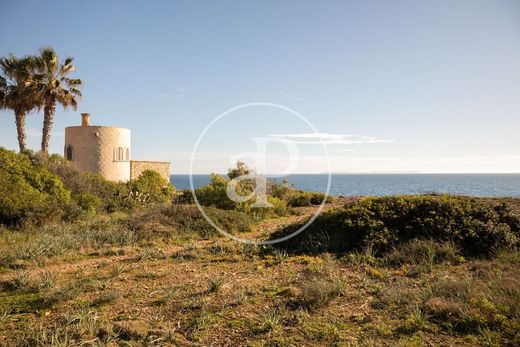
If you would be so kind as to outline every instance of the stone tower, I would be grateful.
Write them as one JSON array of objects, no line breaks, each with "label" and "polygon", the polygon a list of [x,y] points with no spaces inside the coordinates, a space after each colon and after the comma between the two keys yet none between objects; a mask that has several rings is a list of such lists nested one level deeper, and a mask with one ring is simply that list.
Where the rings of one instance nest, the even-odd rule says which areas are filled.
[{"label": "stone tower", "polygon": [[82,125],[69,127],[65,128],[65,141],[64,154],[65,158],[71,162],[72,166],[79,170],[100,174],[107,179],[115,181],[128,181],[130,176],[131,133],[130,129],[106,126],[90,126],[90,114],[86,113],[82,113]]}]

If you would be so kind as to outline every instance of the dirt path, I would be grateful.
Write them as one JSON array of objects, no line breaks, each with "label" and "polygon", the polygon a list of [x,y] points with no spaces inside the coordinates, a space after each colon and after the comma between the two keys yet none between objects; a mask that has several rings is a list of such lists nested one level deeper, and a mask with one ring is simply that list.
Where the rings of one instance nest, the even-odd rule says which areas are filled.
[{"label": "dirt path", "polygon": [[271,234],[288,226],[296,223],[300,222],[309,217],[309,213],[304,215],[295,215],[286,217],[267,219],[262,221],[256,226],[255,231],[245,234],[241,234],[240,237],[246,239],[259,241],[268,240]]},{"label": "dirt path", "polygon": [[[310,217],[318,210],[319,206],[310,206],[308,207],[299,207],[295,209],[298,214],[284,217],[271,218],[262,221],[257,224],[255,230],[249,233],[240,234],[240,237],[244,239],[260,241],[269,239],[270,235],[290,225],[301,222]],[[324,205],[322,212],[338,206],[336,203]]]},{"label": "dirt path", "polygon": [[[102,263],[116,263],[127,262],[133,259],[137,256],[136,250],[131,247],[118,247],[125,250],[125,255],[106,257],[93,257],[72,259],[67,262],[52,260],[41,266],[37,266],[29,261],[24,261],[23,267],[28,267],[33,268],[33,275],[44,271],[67,273],[72,273],[80,269],[89,269],[97,267]],[[263,241],[268,240],[273,233],[293,224],[301,222],[313,215],[319,207],[310,205],[309,207],[299,207],[295,209],[298,214],[284,217],[271,218],[260,221],[255,227],[253,231],[236,235],[245,240]],[[197,243],[202,248],[209,247],[215,243],[215,238],[211,240],[198,240]],[[0,273],[0,281],[5,281],[11,278],[15,274],[11,273]],[[173,246],[168,246],[163,250],[170,252],[183,248],[178,245]],[[334,203],[328,204],[324,207],[324,211],[338,206],[337,200]],[[86,250],[78,253],[87,254]]]}]

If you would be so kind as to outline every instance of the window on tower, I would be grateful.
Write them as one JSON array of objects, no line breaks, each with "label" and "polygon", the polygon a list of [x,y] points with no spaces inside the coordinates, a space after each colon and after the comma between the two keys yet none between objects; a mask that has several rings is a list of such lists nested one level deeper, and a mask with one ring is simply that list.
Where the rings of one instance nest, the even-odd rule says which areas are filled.
[{"label": "window on tower", "polygon": [[125,161],[129,161],[130,159],[130,153],[129,148],[121,147],[116,147],[118,148],[114,148],[114,161],[121,161],[119,162]]},{"label": "window on tower", "polygon": [[71,145],[68,145],[66,148],[66,158],[68,161],[72,161],[73,157],[73,150]]}]

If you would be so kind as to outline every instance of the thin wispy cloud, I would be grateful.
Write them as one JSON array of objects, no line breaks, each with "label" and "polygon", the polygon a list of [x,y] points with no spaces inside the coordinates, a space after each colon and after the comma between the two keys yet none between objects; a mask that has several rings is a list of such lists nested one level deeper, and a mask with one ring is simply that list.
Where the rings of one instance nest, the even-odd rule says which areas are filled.
[{"label": "thin wispy cloud", "polygon": [[300,133],[298,134],[271,134],[270,137],[281,138],[295,143],[304,144],[363,144],[386,143],[392,143],[395,141],[391,139],[384,139],[372,136],[365,136],[349,134],[340,134],[318,133]]},{"label": "thin wispy cloud", "polygon": [[173,93],[164,93],[159,95],[159,97],[163,100],[177,100],[185,98],[185,90],[184,88],[180,88]]}]

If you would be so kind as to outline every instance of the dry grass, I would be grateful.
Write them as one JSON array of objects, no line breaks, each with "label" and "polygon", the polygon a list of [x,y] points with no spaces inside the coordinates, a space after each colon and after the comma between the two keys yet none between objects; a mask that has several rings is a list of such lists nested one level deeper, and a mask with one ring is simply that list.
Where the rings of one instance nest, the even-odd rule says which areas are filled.
[{"label": "dry grass", "polygon": [[[282,251],[234,243],[226,239],[206,240],[202,238],[139,241],[133,242],[124,238],[74,247],[64,251],[46,253],[36,259],[11,249],[9,266],[0,270],[0,345],[40,346],[107,345],[162,345],[185,346],[196,345],[303,346],[366,345],[520,345],[520,252],[503,252],[490,260],[465,260],[448,244],[437,244],[423,241],[394,249],[385,257],[375,257],[370,248],[337,258],[327,254],[316,256],[288,254]],[[18,237],[19,250],[36,245],[33,237]]]}]

